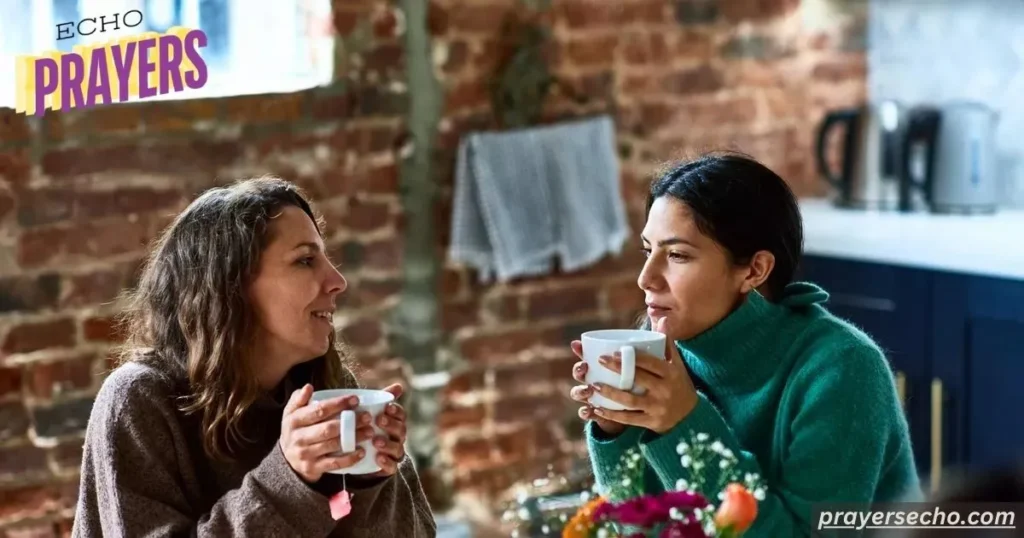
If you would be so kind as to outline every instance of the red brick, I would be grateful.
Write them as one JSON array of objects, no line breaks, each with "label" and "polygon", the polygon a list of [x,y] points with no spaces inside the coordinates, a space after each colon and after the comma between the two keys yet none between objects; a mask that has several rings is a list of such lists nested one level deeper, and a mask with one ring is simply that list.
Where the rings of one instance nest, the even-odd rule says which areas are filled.
[{"label": "red brick", "polygon": [[[495,387],[500,394],[506,395],[516,392],[541,390],[537,387],[550,384],[553,380],[545,361],[539,360],[509,364],[495,367],[494,378]],[[572,372],[568,371],[562,373],[563,377]]]},{"label": "red brick", "polygon": [[13,185],[18,185],[26,183],[30,177],[31,167],[31,158],[27,149],[19,148],[17,149],[11,148],[0,151],[0,178]]},{"label": "red brick", "polygon": [[440,292],[443,298],[451,298],[460,296],[466,288],[466,277],[465,270],[450,268],[443,268],[440,279]]},{"label": "red brick", "polygon": [[0,490],[0,527],[7,526],[13,522],[34,519],[41,519],[68,511],[74,510],[77,499],[77,484],[70,482],[65,484],[42,486],[31,486],[18,489],[8,489]]},{"label": "red brick", "polygon": [[92,365],[95,359],[95,354],[85,352],[76,357],[64,360],[40,363],[32,363],[29,369],[27,381],[30,393],[38,399],[48,399],[65,392],[85,389],[91,386],[94,380],[92,369]]},{"label": "red brick", "polygon": [[19,525],[5,529],[3,537],[7,538],[55,538],[58,536],[54,522],[40,522],[38,523],[32,523],[24,525]]},{"label": "red brick", "polygon": [[485,374],[484,370],[478,369],[467,369],[453,374],[448,383],[443,390],[444,395],[447,397],[468,393],[477,390],[483,389],[485,384]]},{"label": "red brick", "polygon": [[483,404],[476,404],[471,406],[466,407],[447,405],[440,410],[437,420],[437,427],[443,430],[455,429],[460,427],[479,428],[486,418],[487,410]]},{"label": "red brick", "polygon": [[476,298],[471,298],[455,301],[444,301],[441,308],[440,317],[442,330],[446,332],[452,332],[461,328],[477,325],[480,321],[480,301]]},{"label": "red brick", "polygon": [[364,61],[367,69],[380,73],[389,72],[397,72],[403,70],[404,66],[404,50],[401,45],[393,43],[389,43],[376,46],[369,51],[364,56]]},{"label": "red brick", "polygon": [[383,330],[378,320],[361,320],[349,325],[341,330],[341,336],[343,341],[347,344],[356,347],[371,347],[380,342],[383,335]]},{"label": "red brick", "polygon": [[496,455],[499,461],[503,463],[518,461],[528,458],[532,453],[532,449],[535,444],[535,426],[529,425],[514,430],[495,434],[493,443],[496,449]]},{"label": "red brick", "polygon": [[51,456],[60,471],[76,471],[81,467],[83,452],[83,440],[71,440],[60,444],[50,450]]},{"label": "red brick", "polygon": [[477,335],[466,339],[461,342],[461,354],[468,359],[475,361],[492,362],[498,359],[527,350],[539,342],[540,336],[536,330],[528,329],[509,331],[508,332]]},{"label": "red brick", "polygon": [[100,135],[109,134],[128,135],[137,134],[141,131],[143,123],[143,111],[147,104],[126,103],[107,106],[99,106],[84,111],[85,119],[75,122],[73,128],[66,128],[66,133],[75,136],[95,134]]},{"label": "red brick", "polygon": [[7,334],[3,346],[3,351],[10,353],[25,353],[49,348],[70,347],[76,344],[77,333],[74,321],[69,318],[61,318],[38,322],[29,322],[14,326]]},{"label": "red brick", "polygon": [[399,129],[397,127],[374,125],[366,125],[362,126],[354,126],[345,136],[346,140],[349,144],[346,149],[359,151],[359,153],[376,152],[392,149],[395,145],[395,143],[400,137]]},{"label": "red brick", "polygon": [[0,223],[11,213],[15,206],[15,201],[13,193],[9,190],[4,188],[0,183]]},{"label": "red brick", "polygon": [[137,142],[120,146],[70,148],[51,151],[43,155],[41,163],[43,172],[48,175],[59,178],[79,175],[120,171],[131,171],[161,174],[176,174],[186,177],[211,173],[219,167],[231,164],[241,155],[241,145],[236,141],[220,141],[193,140],[182,142],[169,142],[158,145],[144,145]]},{"label": "red brick", "polygon": [[451,455],[454,461],[458,462],[459,469],[468,469],[485,467],[492,461],[492,444],[489,439],[480,437],[464,437],[455,442],[451,449]]},{"label": "red brick", "polygon": [[[0,442],[4,442],[25,437],[30,426],[30,420],[24,404],[20,399],[9,403],[0,403]],[[0,512],[3,508],[3,504],[0,502]]]},{"label": "red brick", "polygon": [[494,33],[498,24],[509,14],[508,10],[489,4],[466,3],[449,11],[448,19],[449,31],[453,33],[485,34],[490,35]]},{"label": "red brick", "polygon": [[439,0],[428,0],[427,25],[429,31],[432,36],[439,36],[448,34],[450,23],[450,17],[446,8],[440,4]]},{"label": "red brick", "polygon": [[333,25],[338,34],[342,36],[347,36],[355,29],[364,17],[366,13],[342,6],[335,5],[333,11]]},{"label": "red brick", "polygon": [[568,415],[570,416],[580,406],[568,396],[568,391],[564,393],[556,393],[539,396],[534,395],[504,396],[493,404],[495,422],[500,423],[526,420],[531,421],[539,425],[544,425],[551,421],[557,421]]},{"label": "red brick", "polygon": [[568,0],[557,4],[570,28],[577,29],[593,29],[613,26],[622,23],[623,9],[620,2],[607,2],[603,0]]},{"label": "red brick", "polygon": [[61,307],[78,307],[110,302],[115,299],[124,287],[128,285],[131,275],[131,266],[123,266],[114,269],[102,270],[79,274],[73,274],[65,276],[65,293],[60,302]]},{"label": "red brick", "polygon": [[180,101],[168,101],[147,103],[145,111],[145,124],[147,133],[158,133],[178,131],[191,131],[203,122],[210,125],[219,118],[222,103],[223,99],[189,99]]},{"label": "red brick", "polygon": [[570,41],[567,45],[567,59],[575,66],[581,68],[610,65],[615,57],[615,51],[618,44],[618,35],[604,35],[600,36],[586,37]]},{"label": "red brick", "polygon": [[638,286],[635,280],[606,284],[605,289],[607,300],[607,305],[610,310],[618,312],[642,312],[645,308],[645,297],[644,293]]},{"label": "red brick", "polygon": [[592,287],[580,287],[564,288],[539,291],[528,296],[528,305],[527,316],[530,320],[561,316],[587,312],[597,308],[597,290]]},{"label": "red brick", "polygon": [[0,398],[12,394],[19,394],[21,391],[22,371],[20,367],[4,367],[0,369]]},{"label": "red brick", "polygon": [[389,6],[375,11],[372,22],[374,36],[378,39],[385,39],[397,37],[399,28],[398,19],[396,12],[396,8]]},{"label": "red brick", "polygon": [[379,240],[365,245],[363,262],[366,268],[370,269],[391,270],[397,270],[401,268],[403,259],[403,247],[402,243],[396,240]]},{"label": "red brick", "polygon": [[452,114],[470,109],[482,108],[489,105],[490,96],[483,80],[477,79],[458,83],[447,91],[445,101],[445,114]]},{"label": "red brick", "polygon": [[20,114],[9,108],[0,107],[0,144],[15,143],[19,143],[28,141],[30,134],[27,118],[24,114]]},{"label": "red brick", "polygon": [[49,475],[47,464],[46,450],[30,444],[5,448],[0,448],[0,481],[13,481],[10,479],[26,478],[39,480],[40,475]]},{"label": "red brick", "polygon": [[352,197],[340,217],[338,225],[350,230],[361,233],[365,233],[387,227],[394,219],[391,213],[391,207],[389,203],[360,200]]},{"label": "red brick", "polygon": [[21,203],[19,209],[19,222],[24,226],[34,226],[53,223],[73,218],[85,220],[118,214],[147,212],[176,206],[182,199],[181,192],[174,190],[130,187],[106,191],[77,191],[64,188],[50,188],[27,191],[21,195]]},{"label": "red brick", "polygon": [[451,74],[457,73],[463,70],[469,63],[469,54],[470,56],[469,46],[465,40],[456,40],[448,43],[445,61],[442,67],[446,73]]},{"label": "red brick", "polygon": [[676,121],[683,125],[705,125],[712,126],[735,125],[744,125],[753,120],[757,110],[756,102],[749,96],[739,96],[712,101],[687,103],[677,108]]},{"label": "red brick", "polygon": [[63,254],[73,259],[103,259],[116,255],[139,251],[145,248],[158,231],[151,222],[141,219],[135,222],[121,218],[115,218],[91,222],[71,228],[65,227],[54,227],[28,230],[20,236],[18,258],[23,267],[33,267],[49,263]]},{"label": "red brick", "polygon": [[813,79],[831,83],[835,83],[853,80],[857,81],[866,79],[867,75],[867,68],[865,55],[860,54],[854,54],[825,59],[816,64],[812,70],[812,75]]},{"label": "red brick", "polygon": [[769,19],[785,15],[796,9],[800,4],[800,0],[732,0],[719,3],[722,14],[731,21],[762,20]]},{"label": "red brick", "polygon": [[678,71],[665,75],[662,81],[663,90],[678,95],[683,95],[714,92],[724,88],[725,79],[721,71],[709,65],[702,66]]},{"label": "red brick", "polygon": [[[371,280],[361,278],[357,280],[350,280],[348,288],[338,299],[338,308],[344,308],[379,307],[400,293],[402,288],[402,281],[397,279]],[[344,275],[347,269],[343,264],[339,269]]]},{"label": "red brick", "polygon": [[115,318],[106,317],[92,317],[83,321],[83,336],[86,341],[119,342],[123,339],[119,333]]},{"label": "red brick", "polygon": [[269,94],[233,97],[226,99],[223,103],[225,120],[249,123],[267,123],[293,121],[303,116],[307,92],[285,94]]}]

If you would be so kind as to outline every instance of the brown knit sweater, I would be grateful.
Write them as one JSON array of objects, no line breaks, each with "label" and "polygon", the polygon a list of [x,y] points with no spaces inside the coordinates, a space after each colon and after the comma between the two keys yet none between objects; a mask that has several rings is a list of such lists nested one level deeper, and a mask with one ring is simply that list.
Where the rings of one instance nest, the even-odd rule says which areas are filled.
[{"label": "brown knit sweater", "polygon": [[310,487],[289,466],[278,443],[284,398],[262,400],[244,417],[245,432],[253,439],[250,448],[233,464],[208,459],[202,447],[198,417],[186,416],[174,407],[174,384],[149,366],[130,362],[111,372],[98,393],[87,428],[78,503],[72,535],[76,537],[163,537],[178,536],[221,537],[250,536],[257,537],[434,538],[436,527],[412,461],[406,456],[394,477],[371,480],[348,477],[346,486],[352,495],[352,513],[336,522],[330,515],[328,497],[341,489],[341,476],[327,475]]}]

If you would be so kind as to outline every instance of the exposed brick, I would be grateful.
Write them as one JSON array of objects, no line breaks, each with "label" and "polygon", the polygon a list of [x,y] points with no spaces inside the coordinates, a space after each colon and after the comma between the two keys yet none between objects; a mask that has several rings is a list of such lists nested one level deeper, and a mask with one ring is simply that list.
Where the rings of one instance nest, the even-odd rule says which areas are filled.
[{"label": "exposed brick", "polygon": [[93,402],[92,397],[61,402],[47,407],[37,407],[33,409],[34,429],[37,436],[46,438],[51,437],[57,437],[84,432],[91,410]]},{"label": "exposed brick", "polygon": [[597,306],[597,290],[592,287],[572,287],[546,290],[533,293],[529,296],[528,301],[527,317],[531,320],[575,314],[595,310]]},{"label": "exposed brick", "polygon": [[0,398],[4,397],[11,394],[19,394],[21,390],[22,372],[21,367],[0,367]]},{"label": "exposed brick", "polygon": [[122,213],[138,213],[173,207],[180,201],[181,192],[169,189],[135,188],[132,187],[106,191],[79,191],[62,188],[49,188],[22,192],[18,216],[19,223],[25,227],[50,224],[70,219],[91,219]]},{"label": "exposed brick", "polygon": [[27,384],[30,392],[34,397],[41,399],[49,399],[55,395],[74,390],[80,390],[90,387],[94,380],[92,370],[92,365],[95,359],[95,354],[87,352],[78,356],[63,360],[38,363],[32,363],[28,368]]},{"label": "exposed brick", "polygon": [[[350,281],[347,289],[338,297],[338,308],[349,308],[380,307],[387,301],[400,293],[402,288],[402,280],[387,278],[380,280],[373,280],[361,278],[357,281]],[[344,274],[348,269],[344,264],[338,268]]]},{"label": "exposed brick", "polygon": [[769,19],[785,15],[798,8],[801,0],[728,0],[730,1],[719,2],[723,15],[732,22]]},{"label": "exposed brick", "polygon": [[455,301],[447,301],[443,302],[440,314],[441,327],[444,332],[451,332],[463,327],[470,327],[480,322],[480,301],[474,298]]},{"label": "exposed brick", "polygon": [[722,47],[722,53],[724,57],[731,58],[761,60],[768,60],[781,57],[784,53],[780,45],[772,37],[764,35],[744,35],[740,36],[735,36],[728,40]]},{"label": "exposed brick", "polygon": [[74,136],[91,135],[106,135],[110,134],[125,135],[139,134],[143,125],[143,111],[147,104],[133,103],[118,103],[110,106],[98,106],[83,111],[86,117],[74,123],[72,128],[66,128],[66,134]]},{"label": "exposed brick", "polygon": [[83,336],[86,341],[121,342],[121,337],[118,333],[115,320],[109,317],[92,317],[83,321]]},{"label": "exposed brick", "polygon": [[147,133],[160,133],[180,131],[190,131],[205,126],[212,127],[219,116],[223,99],[189,99],[178,101],[166,101],[147,103],[144,112]]},{"label": "exposed brick", "polygon": [[442,297],[449,298],[460,296],[465,289],[466,284],[465,277],[465,271],[451,268],[444,268],[441,273],[440,278],[440,292]]},{"label": "exposed brick", "polygon": [[53,227],[27,230],[20,238],[18,249],[18,260],[25,267],[36,267],[52,261],[63,254],[72,259],[102,259],[116,255],[139,251],[145,248],[157,232],[151,224],[141,219],[136,221],[120,218],[113,218],[100,221],[94,221],[73,227]]},{"label": "exposed brick", "polygon": [[35,322],[29,322],[14,326],[8,333],[4,341],[2,349],[8,353],[25,353],[43,349],[73,346],[77,339],[75,323],[69,318],[61,318],[51,320]]},{"label": "exposed brick", "polygon": [[489,439],[480,437],[463,437],[457,441],[451,449],[451,456],[453,460],[457,462],[460,469],[468,469],[486,467],[491,461],[492,442]]},{"label": "exposed brick", "polygon": [[477,335],[466,339],[461,342],[461,354],[468,359],[481,362],[492,362],[512,354],[524,351],[537,344],[540,338],[536,330],[527,329],[498,333]]},{"label": "exposed brick", "polygon": [[33,523],[25,525],[19,525],[5,529],[3,536],[6,538],[56,538],[57,536],[55,524],[51,522],[41,522],[39,523]]},{"label": "exposed brick", "polygon": [[391,240],[379,240],[365,245],[363,257],[363,262],[366,268],[385,270],[397,270],[401,267],[403,255],[402,250],[403,246],[401,242],[393,239]]},{"label": "exposed brick", "polygon": [[5,448],[0,448],[0,483],[22,477],[38,479],[41,475],[49,475],[46,450],[30,444]]},{"label": "exposed brick", "polygon": [[31,168],[31,159],[28,150],[23,148],[8,148],[0,151],[0,178],[10,184],[17,185],[27,182]]},{"label": "exposed brick", "polygon": [[445,112],[448,114],[465,111],[467,109],[481,108],[489,105],[490,96],[487,88],[482,80],[472,80],[470,81],[457,83],[453,88],[448,89],[445,98]]},{"label": "exposed brick", "polygon": [[60,443],[50,451],[52,459],[59,471],[77,471],[81,466],[84,447],[83,445],[84,441],[79,439]]},{"label": "exposed brick", "polygon": [[0,312],[33,311],[55,307],[62,289],[61,282],[59,275],[52,273],[45,273],[35,276],[13,276],[0,278]]},{"label": "exposed brick", "polygon": [[404,93],[398,93],[383,85],[377,84],[352,88],[355,103],[353,114],[359,117],[392,117],[404,114],[408,107],[408,95]]},{"label": "exposed brick", "polygon": [[832,83],[836,83],[851,80],[864,80],[867,75],[867,65],[865,55],[855,54],[828,58],[816,64],[812,70],[812,78]]},{"label": "exposed brick", "polygon": [[305,92],[286,94],[269,94],[233,97],[226,99],[223,104],[225,120],[249,123],[267,123],[293,121],[303,116],[307,93]]},{"label": "exposed brick", "polygon": [[622,4],[618,2],[607,2],[600,0],[566,0],[556,4],[562,11],[564,17],[570,28],[577,29],[593,29],[615,25],[621,23],[623,12]]},{"label": "exposed brick", "polygon": [[469,46],[466,41],[461,40],[457,40],[448,43],[445,61],[442,66],[445,72],[451,74],[461,72],[469,63]]},{"label": "exposed brick", "polygon": [[57,485],[33,486],[16,489],[0,489],[0,527],[8,526],[11,522],[26,520],[39,520],[74,509],[77,501],[77,485],[72,483]]},{"label": "exposed brick", "polygon": [[0,144],[17,143],[26,142],[30,135],[27,118],[24,114],[19,114],[10,108],[0,107]]},{"label": "exposed brick", "polygon": [[383,330],[379,321],[370,319],[361,320],[347,326],[341,330],[341,337],[346,344],[356,347],[370,347],[380,342],[383,335]]},{"label": "exposed brick", "polygon": [[447,396],[452,396],[462,394],[481,389],[484,387],[485,379],[485,372],[481,369],[467,369],[453,374],[448,383],[442,391]]},{"label": "exposed brick", "polygon": [[529,456],[536,444],[535,439],[535,425],[526,426],[510,431],[500,433],[495,435],[494,442],[496,450],[496,456],[501,463],[506,463],[523,459]]},{"label": "exposed brick", "polygon": [[318,121],[347,118],[351,116],[356,108],[357,95],[352,91],[348,91],[340,92],[335,89],[327,89],[314,92],[310,98],[310,113],[312,118]]},{"label": "exposed brick", "polygon": [[450,26],[450,17],[446,8],[437,0],[429,0],[427,16],[427,24],[428,30],[432,36],[438,36],[447,34]]},{"label": "exposed brick", "polygon": [[680,25],[700,25],[712,23],[718,19],[719,13],[719,4],[720,0],[674,0],[673,4],[675,19]]},{"label": "exposed brick", "polygon": [[618,35],[602,35],[601,36],[585,37],[570,41],[567,45],[568,60],[575,66],[582,68],[606,65],[610,64],[615,55],[615,51],[618,44]]},{"label": "exposed brick", "polygon": [[472,3],[467,3],[450,10],[448,18],[449,31],[453,33],[471,33],[493,35],[497,25],[510,13],[503,7],[482,3],[478,4]]},{"label": "exposed brick", "polygon": [[709,65],[703,66],[687,69],[668,74],[663,79],[663,88],[667,91],[679,95],[714,92],[724,87],[724,77],[721,71]]},{"label": "exposed brick", "polygon": [[60,301],[60,307],[78,307],[109,302],[116,298],[122,289],[129,284],[130,272],[127,266],[115,269],[101,270],[86,273],[65,275],[64,294]]},{"label": "exposed brick", "polygon": [[540,425],[547,424],[550,420],[555,420],[578,408],[579,404],[575,402],[566,394],[557,393],[541,396],[528,395],[504,397],[494,403],[494,420],[499,423],[524,420],[533,421]]},{"label": "exposed brick", "polygon": [[338,34],[342,36],[347,36],[356,28],[364,16],[363,12],[335,4],[333,11],[332,9],[333,21],[333,25]]},{"label": "exposed brick", "polygon": [[605,285],[607,306],[610,310],[621,312],[623,311],[641,313],[645,308],[645,297],[644,292],[640,289],[635,281],[625,281],[618,283],[610,283]]},{"label": "exposed brick", "polygon": [[60,178],[86,174],[105,173],[116,171],[132,171],[159,174],[176,174],[187,177],[194,174],[209,174],[218,167],[234,162],[241,155],[241,148],[238,142],[193,140],[186,142],[169,142],[157,145],[145,145],[137,143],[108,147],[73,148],[51,151],[44,155],[41,162],[43,173]]},{"label": "exposed brick", "polygon": [[[19,402],[0,404],[0,442],[7,441],[25,436],[30,425],[30,419],[23,403]],[[3,512],[3,503],[0,503],[0,512]]]},{"label": "exposed brick", "polygon": [[472,406],[464,407],[446,405],[440,411],[437,420],[437,427],[443,430],[453,429],[461,427],[479,428],[486,418],[487,408],[482,404],[477,404]]}]

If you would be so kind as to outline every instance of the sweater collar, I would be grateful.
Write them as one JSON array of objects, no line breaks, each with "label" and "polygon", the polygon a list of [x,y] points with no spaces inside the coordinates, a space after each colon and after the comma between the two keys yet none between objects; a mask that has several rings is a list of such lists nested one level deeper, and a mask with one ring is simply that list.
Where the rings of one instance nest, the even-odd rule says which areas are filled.
[{"label": "sweater collar", "polygon": [[828,300],[828,294],[816,285],[798,281],[786,287],[778,304],[769,301],[756,290],[748,294],[737,308],[711,328],[691,339],[675,341],[685,361],[693,374],[717,393],[739,393],[752,391],[761,386],[775,374],[780,365],[780,339],[790,339],[783,331],[783,324],[792,312],[806,309]]}]

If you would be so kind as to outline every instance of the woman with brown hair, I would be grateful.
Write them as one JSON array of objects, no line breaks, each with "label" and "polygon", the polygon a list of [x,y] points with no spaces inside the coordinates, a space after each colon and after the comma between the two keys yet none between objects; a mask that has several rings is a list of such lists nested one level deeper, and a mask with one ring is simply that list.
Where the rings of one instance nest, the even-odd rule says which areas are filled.
[{"label": "woman with brown hair", "polygon": [[[434,537],[437,530],[413,464],[403,448],[406,436],[405,411],[393,402],[377,418],[377,425],[387,434],[374,439],[380,471],[371,475],[336,475],[328,472],[351,466],[364,458],[363,449],[341,455],[338,414],[357,405],[347,397],[313,402],[313,390],[359,387],[336,346],[332,317],[338,297],[348,284],[325,254],[321,226],[309,204],[294,185],[278,178],[260,178],[206,191],[178,216],[155,245],[125,311],[126,342],[120,366],[106,378],[96,399],[86,434],[79,498],[73,536],[141,536]],[[360,413],[357,441],[372,438],[371,416]],[[397,384],[384,389],[399,397],[403,388]]]}]

